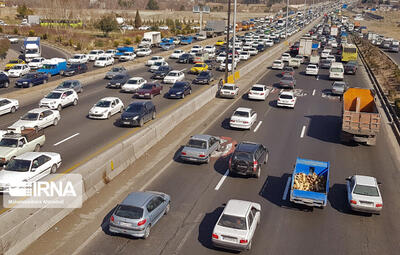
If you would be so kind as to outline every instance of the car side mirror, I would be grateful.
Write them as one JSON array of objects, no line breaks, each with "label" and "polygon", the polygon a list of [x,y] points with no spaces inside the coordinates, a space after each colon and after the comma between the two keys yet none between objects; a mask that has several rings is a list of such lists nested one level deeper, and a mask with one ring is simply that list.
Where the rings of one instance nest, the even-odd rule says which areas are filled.
[{"label": "car side mirror", "polygon": [[383,184],[382,183],[378,181],[377,184],[379,185]]},{"label": "car side mirror", "polygon": [[234,147],[237,147],[239,145],[235,144]]},{"label": "car side mirror", "polygon": [[37,169],[38,168],[32,167],[31,172],[35,172]]},{"label": "car side mirror", "polygon": [[344,179],[347,181],[351,181],[351,179],[352,178],[348,177]]},{"label": "car side mirror", "polygon": [[43,117],[39,117],[39,120],[43,120]]}]

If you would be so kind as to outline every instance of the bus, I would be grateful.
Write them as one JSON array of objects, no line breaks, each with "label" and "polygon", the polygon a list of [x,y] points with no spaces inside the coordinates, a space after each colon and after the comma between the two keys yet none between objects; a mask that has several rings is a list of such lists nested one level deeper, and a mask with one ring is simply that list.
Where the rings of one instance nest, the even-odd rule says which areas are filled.
[{"label": "bus", "polygon": [[355,45],[353,44],[343,44],[342,47],[342,55],[341,60],[342,62],[355,61],[357,60],[357,49]]}]

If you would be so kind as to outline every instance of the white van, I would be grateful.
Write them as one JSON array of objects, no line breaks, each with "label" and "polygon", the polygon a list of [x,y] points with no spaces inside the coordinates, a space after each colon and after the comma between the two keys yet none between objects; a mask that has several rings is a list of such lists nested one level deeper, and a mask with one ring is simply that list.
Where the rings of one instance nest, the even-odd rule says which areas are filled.
[{"label": "white van", "polygon": [[334,80],[343,80],[344,78],[344,68],[342,63],[338,62],[332,62],[329,72],[329,79]]}]

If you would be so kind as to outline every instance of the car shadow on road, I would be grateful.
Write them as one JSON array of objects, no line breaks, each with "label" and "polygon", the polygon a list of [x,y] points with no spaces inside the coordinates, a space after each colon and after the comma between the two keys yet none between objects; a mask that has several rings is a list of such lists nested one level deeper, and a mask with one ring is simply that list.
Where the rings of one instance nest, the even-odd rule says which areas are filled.
[{"label": "car shadow on road", "polygon": [[330,79],[329,78],[329,74],[319,74],[318,77],[319,80],[324,80],[329,81]]},{"label": "car shadow on road", "polygon": [[335,143],[340,144],[341,120],[341,116],[327,115],[309,115],[305,117],[310,119],[309,125],[307,129],[307,136],[323,141],[331,143]]},{"label": "car shadow on road", "polygon": [[226,155],[228,156],[222,156],[217,159],[214,164],[214,170],[218,173],[222,175],[224,175],[229,167],[228,164],[228,162],[230,155]]},{"label": "car shadow on road", "polygon": [[221,126],[223,128],[229,130],[233,129],[231,128],[229,122],[230,124],[230,118],[226,118],[222,121]]}]

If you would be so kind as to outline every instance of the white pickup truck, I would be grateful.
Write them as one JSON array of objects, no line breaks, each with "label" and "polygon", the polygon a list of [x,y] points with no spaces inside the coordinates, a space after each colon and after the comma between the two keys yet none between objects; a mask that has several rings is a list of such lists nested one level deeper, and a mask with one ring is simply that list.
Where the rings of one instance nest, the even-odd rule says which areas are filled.
[{"label": "white pickup truck", "polygon": [[39,151],[41,146],[43,146],[45,142],[45,136],[43,130],[36,131],[33,129],[25,129],[18,132],[9,131],[2,135],[0,142],[0,165],[4,165],[13,158],[27,152]]}]

